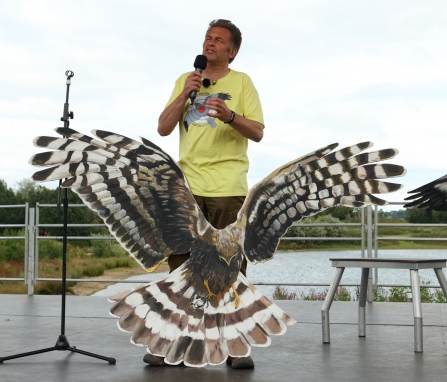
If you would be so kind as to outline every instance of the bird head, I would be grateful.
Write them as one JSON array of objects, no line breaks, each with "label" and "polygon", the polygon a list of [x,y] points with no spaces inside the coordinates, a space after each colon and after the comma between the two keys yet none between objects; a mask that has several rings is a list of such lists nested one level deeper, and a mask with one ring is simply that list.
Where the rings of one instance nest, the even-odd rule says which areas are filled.
[{"label": "bird head", "polygon": [[218,231],[217,241],[216,246],[219,253],[219,257],[229,266],[233,260],[239,255],[242,254],[242,248],[239,242],[240,236],[240,229],[236,228],[235,225],[231,225],[223,229]]}]

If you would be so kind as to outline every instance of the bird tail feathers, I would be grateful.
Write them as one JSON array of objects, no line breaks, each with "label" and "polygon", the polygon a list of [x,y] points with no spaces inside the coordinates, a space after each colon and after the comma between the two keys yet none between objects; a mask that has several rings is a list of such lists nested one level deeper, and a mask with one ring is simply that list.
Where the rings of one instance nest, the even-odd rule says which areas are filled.
[{"label": "bird tail feathers", "polygon": [[123,331],[132,332],[131,342],[140,346],[146,346],[149,353],[166,358],[164,363],[176,365],[182,362],[187,366],[202,367],[208,364],[217,365],[224,363],[228,356],[237,357],[244,357],[250,354],[252,346],[268,347],[271,343],[270,335],[283,335],[286,331],[286,324],[291,325],[297,322],[266,297],[244,276],[240,272],[234,287],[240,301],[236,307],[236,297],[232,287],[223,294],[217,304],[210,301],[203,292],[203,288],[195,282],[186,263],[165,278],[117,295],[110,298],[115,304],[110,311],[112,315],[119,317],[118,326]]}]

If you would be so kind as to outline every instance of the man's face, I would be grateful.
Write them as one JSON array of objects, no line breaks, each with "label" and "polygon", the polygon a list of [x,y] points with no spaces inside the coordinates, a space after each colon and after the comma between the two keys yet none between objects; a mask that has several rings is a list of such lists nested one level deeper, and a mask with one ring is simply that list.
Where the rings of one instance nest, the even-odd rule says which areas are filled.
[{"label": "man's face", "polygon": [[231,32],[227,29],[219,27],[211,27],[206,34],[205,39],[203,46],[203,53],[207,58],[209,62],[224,63],[228,63],[230,58],[232,58],[237,54],[237,50],[232,48],[231,39]]}]

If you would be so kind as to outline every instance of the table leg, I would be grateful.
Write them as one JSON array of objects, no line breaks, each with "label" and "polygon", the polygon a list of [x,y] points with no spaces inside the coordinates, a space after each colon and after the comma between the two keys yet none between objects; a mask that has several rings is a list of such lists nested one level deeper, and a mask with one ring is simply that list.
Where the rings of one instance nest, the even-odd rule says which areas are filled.
[{"label": "table leg", "polygon": [[411,269],[410,274],[412,289],[413,310],[414,314],[414,352],[423,352],[423,330],[422,315],[421,300],[419,280],[418,271],[417,269]]},{"label": "table leg", "polygon": [[359,300],[358,315],[358,337],[366,337],[366,327],[365,310],[367,293],[368,287],[370,268],[362,268],[362,272],[360,290]]},{"label": "table leg", "polygon": [[443,268],[435,268],[434,271],[436,275],[444,294],[444,296],[447,300],[447,281],[442,269]]},{"label": "table leg", "polygon": [[333,301],[336,292],[345,268],[341,267],[342,268],[337,268],[336,273],[327,293],[321,312],[322,322],[322,329],[323,343],[330,343],[330,329],[329,310]]}]

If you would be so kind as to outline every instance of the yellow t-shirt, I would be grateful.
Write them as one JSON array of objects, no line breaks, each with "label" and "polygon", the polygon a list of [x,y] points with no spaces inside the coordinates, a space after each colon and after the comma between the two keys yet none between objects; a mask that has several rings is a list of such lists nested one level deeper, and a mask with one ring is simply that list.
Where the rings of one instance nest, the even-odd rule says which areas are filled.
[{"label": "yellow t-shirt", "polygon": [[[193,194],[200,196],[214,197],[227,196],[246,196],[248,189],[246,176],[249,168],[249,162],[247,154],[248,140],[230,126],[217,119],[205,115],[209,110],[204,106],[208,97],[218,97],[224,100],[230,110],[248,119],[256,121],[264,125],[262,110],[258,94],[249,76],[244,73],[231,70],[228,75],[206,88],[203,85],[198,93],[193,106],[191,108],[189,98],[186,103],[179,122],[180,139],[179,162]],[[177,80],[172,94],[167,106],[173,102],[182,92],[186,78],[190,73],[185,73]]]}]

